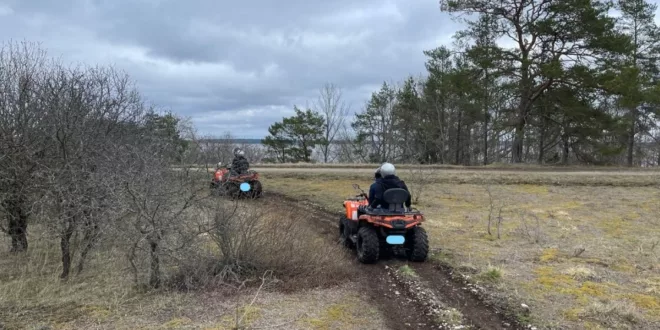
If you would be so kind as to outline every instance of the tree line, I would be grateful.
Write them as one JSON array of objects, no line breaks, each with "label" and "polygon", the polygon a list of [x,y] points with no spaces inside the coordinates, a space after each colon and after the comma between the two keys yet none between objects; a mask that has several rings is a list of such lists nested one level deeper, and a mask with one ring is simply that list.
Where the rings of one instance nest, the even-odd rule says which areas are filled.
[{"label": "tree line", "polygon": [[456,1],[440,1],[440,7],[466,26],[455,34],[453,44],[426,51],[426,75],[418,77],[410,76],[400,83],[384,83],[351,119],[348,115],[348,107],[341,101],[341,91],[337,86],[327,85],[321,90],[319,101],[307,110],[295,108],[296,114],[272,125],[264,142],[269,151],[266,160],[277,162],[310,161],[312,152],[318,153],[323,161],[360,162],[400,162],[474,165],[501,162],[555,164],[584,164],[642,166],[660,165],[660,132],[657,127],[660,110],[660,31],[654,21],[656,6],[644,0],[597,1],[583,0],[552,1],[548,0],[478,0]]}]

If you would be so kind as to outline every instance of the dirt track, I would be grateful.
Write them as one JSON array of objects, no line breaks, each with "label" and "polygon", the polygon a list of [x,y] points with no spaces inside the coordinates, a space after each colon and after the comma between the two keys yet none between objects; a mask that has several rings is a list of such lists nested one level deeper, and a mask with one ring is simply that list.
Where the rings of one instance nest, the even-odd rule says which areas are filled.
[{"label": "dirt track", "polygon": [[[383,260],[373,265],[364,265],[354,261],[361,282],[372,303],[379,307],[391,329],[465,329],[456,324],[450,325],[445,323],[448,317],[444,313],[456,309],[464,316],[459,324],[474,329],[525,329],[509,317],[504,316],[502,312],[482,301],[476,288],[467,286],[459,280],[452,278],[450,271],[430,261],[423,263],[408,263],[397,259],[392,260]],[[337,242],[337,216],[308,202],[296,201],[288,197],[272,193],[265,196],[263,202],[285,204],[308,214],[309,224],[313,226],[330,241]],[[396,270],[407,263],[419,277],[412,279],[398,275]]]}]

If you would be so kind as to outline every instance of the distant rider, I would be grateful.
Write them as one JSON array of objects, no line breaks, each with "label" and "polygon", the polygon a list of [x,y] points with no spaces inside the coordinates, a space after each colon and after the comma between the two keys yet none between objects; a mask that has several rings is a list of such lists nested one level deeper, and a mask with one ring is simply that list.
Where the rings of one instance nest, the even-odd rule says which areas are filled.
[{"label": "distant rider", "polygon": [[247,173],[249,168],[249,164],[248,160],[244,156],[244,151],[239,148],[235,148],[234,151],[234,160],[233,158],[230,171],[232,176],[236,176],[241,175]]},{"label": "distant rider", "polygon": [[372,184],[373,192],[370,190],[370,206],[375,208],[380,206],[381,208],[386,209],[390,207],[384,200],[384,194],[386,190],[396,188],[401,188],[407,191],[409,195],[405,203],[406,208],[411,208],[411,199],[409,190],[404,181],[395,175],[396,171],[394,165],[390,163],[383,163],[379,170],[382,177],[380,180]]}]

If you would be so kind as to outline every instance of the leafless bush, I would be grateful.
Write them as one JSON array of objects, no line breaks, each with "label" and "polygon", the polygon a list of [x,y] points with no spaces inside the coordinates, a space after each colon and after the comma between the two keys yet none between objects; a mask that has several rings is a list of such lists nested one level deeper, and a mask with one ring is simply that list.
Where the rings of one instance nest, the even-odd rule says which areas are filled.
[{"label": "leafless bush", "polygon": [[209,164],[214,164],[218,162],[226,163],[230,162],[233,156],[232,151],[235,147],[233,141],[234,137],[228,132],[219,137],[206,136],[198,141],[199,145],[199,148],[203,154],[204,163]]},{"label": "leafless bush", "polygon": [[[505,207],[504,201],[500,201],[499,206],[496,206],[493,197],[491,190],[491,186],[489,184],[486,188],[487,193],[489,197],[489,211],[487,225],[487,230],[488,234],[492,236],[492,230],[491,232],[492,222],[494,218],[496,221],[497,238],[500,239],[501,237],[501,225],[503,220],[502,215],[503,208]],[[494,213],[497,212],[497,215]]]},{"label": "leafless bush", "polygon": [[427,189],[429,185],[430,181],[428,178],[431,173],[431,170],[425,168],[421,165],[409,168],[409,175],[410,179],[407,181],[407,185],[411,193],[412,203],[418,204],[424,193]]},{"label": "leafless bush", "polygon": [[228,132],[219,137],[207,136],[195,141],[197,148],[202,155],[202,159],[204,163],[214,165],[219,162],[226,164],[230,162],[233,158],[233,149],[239,147],[244,150],[246,158],[252,163],[260,163],[266,154],[266,149],[261,145],[257,145],[245,143],[236,143],[235,137],[231,135],[232,134]]},{"label": "leafless bush", "polygon": [[47,151],[40,167],[40,175],[42,182],[46,183],[45,200],[54,212],[47,223],[59,233],[63,268],[61,279],[69,276],[73,258],[72,241],[80,233],[83,243],[78,269],[82,270],[84,260],[98,235],[108,212],[119,201],[109,199],[111,193],[117,186],[120,177],[117,155],[127,156],[122,152],[126,146],[138,141],[138,131],[134,129],[147,112],[139,95],[126,75],[111,68],[67,68],[60,65],[53,65],[43,82],[45,95],[43,99],[48,109],[47,124],[42,131],[46,138]]},{"label": "leafless bush", "polygon": [[239,145],[245,153],[245,157],[248,159],[251,164],[261,163],[266,156],[267,152],[267,148],[260,144],[249,144],[245,143]]},{"label": "leafless bush", "polygon": [[238,294],[239,293],[246,288],[247,281],[242,281],[239,285],[225,284],[233,289],[233,294],[236,299],[235,301],[233,329],[241,329],[245,328],[245,323],[244,321],[250,312],[258,297],[262,290],[267,286],[275,280],[272,276],[272,272],[266,271],[261,277],[261,282],[255,293],[250,297],[249,303],[245,304],[241,304],[242,295]]},{"label": "leafless bush", "polygon": [[[7,225],[0,228],[12,237],[12,252],[27,249],[27,220],[39,221],[59,238],[62,264],[61,278],[68,278],[77,257],[77,272],[82,272],[87,257],[99,238],[128,223],[148,238],[150,245],[159,240],[162,222],[176,217],[185,206],[163,196],[185,196],[181,190],[192,191],[185,180],[177,180],[176,175],[188,175],[187,170],[171,174],[168,166],[183,159],[185,144],[179,133],[192,133],[192,127],[184,132],[185,123],[171,115],[160,115],[146,105],[128,75],[109,67],[70,67],[48,60],[45,51],[30,43],[10,43],[0,48],[0,152],[0,210],[7,218]],[[149,216],[159,221],[157,229],[151,228],[144,221]],[[39,210],[39,217],[34,217],[34,210]],[[154,265],[159,261],[154,257]]]},{"label": "leafless bush", "polygon": [[[543,238],[542,223],[538,216],[532,213],[519,212],[519,217],[521,223],[517,230],[520,234],[528,239],[532,242],[538,244],[542,242]],[[531,223],[528,221],[527,216],[531,217],[534,220]]]},{"label": "leafless bush", "polygon": [[0,190],[0,214],[6,218],[6,226],[0,226],[2,231],[11,237],[11,251],[16,252],[25,251],[28,247],[27,233],[28,219],[37,201],[40,183],[35,176],[47,147],[45,137],[40,133],[46,121],[47,105],[42,101],[43,89],[42,85],[48,62],[45,51],[36,44],[25,42],[20,43],[10,42],[0,44]]},{"label": "leafless bush", "polygon": [[[179,140],[171,139],[168,144],[163,142],[169,140],[157,135],[146,134],[122,148],[122,157],[113,163],[120,171],[112,182],[115,186],[113,190],[113,200],[118,201],[118,207],[123,211],[116,235],[123,236],[128,244],[126,253],[136,284],[141,284],[140,274],[149,273],[149,287],[159,288],[163,281],[162,265],[166,258],[169,262],[166,267],[178,267],[187,257],[195,238],[199,233],[198,229],[191,225],[191,218],[198,216],[200,203],[208,196],[207,187],[202,180],[205,177],[193,169],[192,165],[187,166],[181,165],[175,170],[170,169],[174,156],[167,151],[176,150]],[[154,138],[159,143],[151,143]]]},{"label": "leafless bush", "polygon": [[[220,200],[207,206],[209,211],[197,224],[206,239],[217,247],[216,258],[207,259],[212,265],[197,264],[196,267],[185,267],[185,273],[177,276],[178,281],[175,285],[188,288],[190,284],[199,285],[218,283],[240,283],[246,279],[252,279],[269,270],[285,286],[318,286],[336,283],[346,276],[351,269],[342,251],[337,245],[319,246],[320,242],[314,231],[304,224],[305,219],[291,210],[275,206],[256,207],[250,203],[245,204]],[[204,278],[191,278],[200,275]]]}]

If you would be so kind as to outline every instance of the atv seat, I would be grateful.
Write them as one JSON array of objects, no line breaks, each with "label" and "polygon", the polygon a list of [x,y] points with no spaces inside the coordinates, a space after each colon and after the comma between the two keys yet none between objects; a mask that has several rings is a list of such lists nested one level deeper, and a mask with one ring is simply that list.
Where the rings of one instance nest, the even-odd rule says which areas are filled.
[{"label": "atv seat", "polygon": [[400,188],[393,188],[385,191],[383,195],[383,200],[390,206],[388,211],[397,213],[406,211],[404,204],[409,197],[410,196],[409,192],[404,189]]},{"label": "atv seat", "polygon": [[358,212],[367,214],[387,216],[388,215],[400,215],[406,213],[407,211],[404,204],[408,198],[409,194],[405,189],[397,188],[393,188],[386,190],[383,196],[383,200],[388,204],[388,209],[378,208],[373,208],[367,205],[363,205],[358,208]]}]

